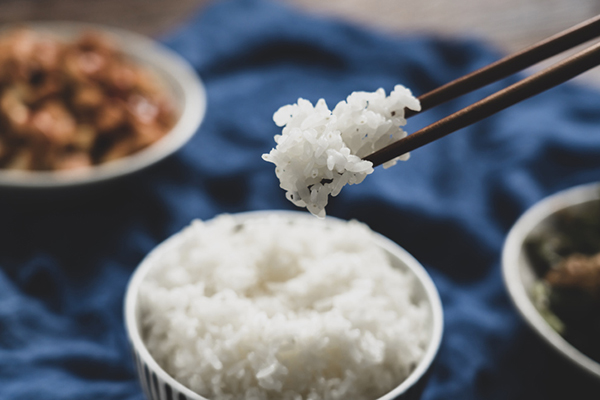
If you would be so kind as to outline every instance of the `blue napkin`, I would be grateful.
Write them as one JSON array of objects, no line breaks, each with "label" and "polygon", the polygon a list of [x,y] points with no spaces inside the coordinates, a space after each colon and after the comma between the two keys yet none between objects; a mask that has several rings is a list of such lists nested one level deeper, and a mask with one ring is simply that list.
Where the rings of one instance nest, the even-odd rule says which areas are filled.
[{"label": "blue napkin", "polygon": [[[499,58],[499,53],[476,41],[420,36],[387,37],[339,22],[302,15],[281,5],[261,0],[232,0],[214,4],[164,42],[191,62],[207,85],[208,109],[202,128],[186,147],[160,165],[137,175],[114,196],[35,209],[13,205],[0,208],[0,399],[93,400],[143,399],[130,357],[122,317],[123,294],[130,275],[145,253],[196,218],[208,219],[220,213],[264,209],[294,209],[278,186],[272,165],[259,158],[272,147],[278,130],[271,117],[280,106],[305,98],[314,102],[323,96],[331,107],[355,90],[389,90],[402,83],[418,95]],[[413,152],[411,160],[388,170],[379,168],[360,185],[348,187],[327,206],[330,216],[359,219],[403,246],[425,265],[440,290],[445,312],[445,337],[423,399],[597,399],[600,386],[564,363],[526,327],[510,303],[501,279],[499,257],[505,234],[520,214],[537,200],[563,188],[600,179],[600,93],[574,84],[564,84],[488,119]],[[513,82],[513,77],[409,120],[409,133]]]}]

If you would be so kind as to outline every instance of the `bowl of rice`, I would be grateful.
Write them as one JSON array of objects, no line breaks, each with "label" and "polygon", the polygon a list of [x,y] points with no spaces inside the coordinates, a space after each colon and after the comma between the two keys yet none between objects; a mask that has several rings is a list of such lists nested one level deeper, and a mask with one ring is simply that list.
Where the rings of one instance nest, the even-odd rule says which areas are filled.
[{"label": "bowl of rice", "polygon": [[249,399],[318,400],[322,399],[369,400],[416,399],[420,397],[441,342],[443,327],[442,306],[434,284],[425,270],[412,256],[394,242],[372,231],[363,223],[332,218],[318,219],[307,213],[290,211],[258,211],[236,214],[224,214],[207,221],[196,221],[155,248],[141,263],[132,276],[125,297],[125,325],[133,352],[139,380],[146,397],[153,400],[180,399],[200,400]]},{"label": "bowl of rice", "polygon": [[205,114],[206,96],[203,83],[189,63],[176,53],[152,39],[121,29],[94,24],[59,21],[26,23],[22,26],[6,26],[0,32],[0,128],[0,188],[24,192],[87,186],[127,176],[159,162],[179,149],[196,133]]}]

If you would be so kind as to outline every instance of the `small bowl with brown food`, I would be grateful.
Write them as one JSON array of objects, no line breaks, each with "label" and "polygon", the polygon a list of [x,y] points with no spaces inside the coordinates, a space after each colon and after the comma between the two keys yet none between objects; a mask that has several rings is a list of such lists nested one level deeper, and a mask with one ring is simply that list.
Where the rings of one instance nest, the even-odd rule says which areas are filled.
[{"label": "small bowl with brown food", "polygon": [[532,328],[548,343],[567,359],[600,380],[600,183],[595,183],[576,187],[560,192],[537,203],[522,215],[508,234],[502,254],[502,264],[505,283],[515,306]]},{"label": "small bowl with brown food", "polygon": [[155,41],[127,31],[90,24],[67,22],[50,22],[3,29],[0,35],[0,187],[32,189],[81,186],[110,180],[131,174],[164,159],[185,144],[197,130],[203,118],[206,106],[204,86],[192,67],[178,55]]}]

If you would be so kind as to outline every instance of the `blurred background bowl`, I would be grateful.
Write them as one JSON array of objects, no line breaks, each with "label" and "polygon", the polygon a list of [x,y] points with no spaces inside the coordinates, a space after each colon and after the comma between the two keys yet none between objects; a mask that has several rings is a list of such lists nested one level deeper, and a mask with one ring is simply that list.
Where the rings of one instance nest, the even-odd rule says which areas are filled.
[{"label": "blurred background bowl", "polygon": [[[54,22],[43,22],[21,23],[16,26],[23,26],[38,32],[46,32],[57,38],[68,40],[74,39],[84,32],[91,31],[99,32],[114,40],[125,55],[138,65],[148,70],[156,77],[171,99],[177,115],[176,123],[171,130],[160,139],[149,146],[133,154],[95,166],[64,171],[48,171],[0,170],[0,189],[10,189],[21,192],[48,192],[54,189],[85,187],[95,184],[116,180],[155,164],[177,151],[196,133],[204,117],[206,106],[206,96],[203,83],[189,63],[177,54],[159,43],[144,36],[121,29],[96,24],[58,21]],[[4,26],[1,34],[14,26]]]},{"label": "blurred background bowl", "polygon": [[600,364],[577,349],[566,340],[547,323],[534,304],[533,286],[541,279],[536,273],[531,262],[526,254],[525,243],[532,234],[552,225],[557,213],[567,209],[574,210],[583,210],[587,207],[600,203],[600,183],[595,183],[575,187],[558,193],[548,197],[535,204],[520,217],[510,231],[505,242],[502,255],[502,267],[504,280],[510,296],[517,309],[525,320],[539,336],[567,360],[590,374],[596,378],[600,379]]},{"label": "blurred background bowl", "polygon": [[[143,341],[140,326],[140,312],[138,306],[138,295],[140,286],[148,272],[162,255],[177,247],[182,238],[179,234],[175,234],[155,248],[141,263],[133,273],[126,292],[124,308],[126,329],[133,352],[140,383],[148,399],[155,400],[180,399],[195,400],[207,400],[177,381],[159,366],[150,354]],[[416,400],[420,397],[428,378],[434,360],[441,344],[443,328],[443,310],[437,289],[423,266],[405,250],[394,242],[379,234],[375,234],[376,244],[385,250],[390,256],[393,266],[404,271],[408,271],[416,278],[415,301],[425,301],[429,306],[430,318],[430,339],[423,358],[408,377],[397,387],[377,400]],[[305,212],[291,211],[253,211],[233,215],[240,222],[250,218],[265,217],[273,212],[286,217],[291,220],[306,219],[314,219],[315,217]],[[344,223],[344,221],[331,217],[327,217],[328,224]]]}]

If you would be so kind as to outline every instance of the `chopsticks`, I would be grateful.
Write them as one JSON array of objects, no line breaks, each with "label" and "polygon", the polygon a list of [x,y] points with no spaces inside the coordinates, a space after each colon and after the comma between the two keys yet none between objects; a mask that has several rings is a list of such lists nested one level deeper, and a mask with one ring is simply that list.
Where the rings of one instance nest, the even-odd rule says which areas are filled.
[{"label": "chopsticks", "polygon": [[[600,42],[558,63],[526,78],[420,130],[363,158],[377,166],[483,119],[517,103],[560,84],[600,64]],[[600,35],[600,15],[599,15],[521,51],[455,80],[419,97],[422,107],[421,112],[518,72],[541,61],[592,39]],[[415,115],[409,110],[405,110],[406,118]]]}]

